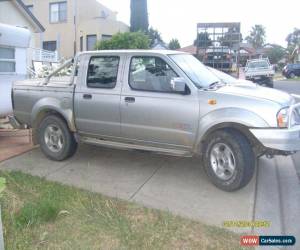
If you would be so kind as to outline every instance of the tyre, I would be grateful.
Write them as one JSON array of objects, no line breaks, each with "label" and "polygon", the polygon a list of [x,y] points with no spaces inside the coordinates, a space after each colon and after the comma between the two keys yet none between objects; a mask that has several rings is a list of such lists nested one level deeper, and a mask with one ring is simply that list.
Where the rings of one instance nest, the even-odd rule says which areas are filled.
[{"label": "tyre", "polygon": [[289,75],[289,78],[295,78],[296,77],[295,73],[291,72]]},{"label": "tyre", "polygon": [[77,147],[77,143],[74,137],[73,133],[71,133],[67,125],[63,119],[58,116],[54,115],[49,115],[44,118],[39,125],[38,130],[38,140],[42,151],[46,156],[52,160],[58,161],[62,161],[72,156],[76,151]]},{"label": "tyre", "polygon": [[214,185],[223,190],[229,192],[240,189],[247,185],[253,177],[256,164],[256,159],[250,143],[246,137],[238,131],[230,129],[226,129],[222,130],[219,130],[209,135],[203,146],[203,161],[206,174]]}]

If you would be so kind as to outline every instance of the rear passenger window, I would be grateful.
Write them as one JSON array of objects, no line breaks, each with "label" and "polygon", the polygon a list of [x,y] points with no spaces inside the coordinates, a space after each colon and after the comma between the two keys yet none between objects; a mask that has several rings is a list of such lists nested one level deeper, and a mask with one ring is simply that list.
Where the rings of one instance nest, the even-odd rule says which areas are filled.
[{"label": "rear passenger window", "polygon": [[160,92],[173,92],[172,88],[171,83],[172,78],[179,77],[168,64],[162,59],[158,57],[146,57],[139,56],[137,57],[133,57],[131,61],[130,69],[129,82],[131,88],[135,90],[147,91]]},{"label": "rear passenger window", "polygon": [[90,88],[114,88],[116,84],[118,75],[119,57],[113,56],[98,56],[96,57],[91,57],[88,67],[87,80],[87,86]]}]

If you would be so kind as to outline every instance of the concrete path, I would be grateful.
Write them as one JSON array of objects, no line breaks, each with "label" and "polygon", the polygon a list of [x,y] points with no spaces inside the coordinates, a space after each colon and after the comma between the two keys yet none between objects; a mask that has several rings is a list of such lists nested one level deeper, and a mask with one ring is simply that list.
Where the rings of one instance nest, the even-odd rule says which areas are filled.
[{"label": "concrete path", "polygon": [[[263,229],[254,229],[252,233],[268,235],[277,235],[288,234],[295,235],[300,242],[300,187],[295,168],[291,157],[277,157],[271,160],[264,158],[260,159],[257,173],[249,185],[242,190],[232,193],[226,193],[214,187],[208,180],[201,167],[200,159],[180,158],[133,151],[116,150],[82,145],[76,155],[70,160],[58,163],[46,159],[38,149],[6,161],[0,164],[0,170],[18,170],[54,181],[78,187],[110,196],[136,202],[149,207],[166,210],[179,215],[221,227],[224,221],[237,220],[249,221],[256,220],[266,220],[271,222],[271,227]],[[240,229],[230,228],[235,231],[251,233],[249,228]]]}]

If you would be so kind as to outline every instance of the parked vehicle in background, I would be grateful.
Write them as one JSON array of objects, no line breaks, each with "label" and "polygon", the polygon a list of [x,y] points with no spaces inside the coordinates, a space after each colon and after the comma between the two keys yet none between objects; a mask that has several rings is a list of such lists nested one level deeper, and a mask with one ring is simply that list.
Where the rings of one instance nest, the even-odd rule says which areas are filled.
[{"label": "parked vehicle in background", "polygon": [[44,79],[27,80],[15,82],[12,94],[13,98],[14,116],[10,120],[32,128],[35,136],[44,154],[51,159],[61,161],[71,157],[76,151],[78,142],[93,144],[103,146],[142,150],[185,157],[201,156],[205,171],[212,182],[218,187],[227,191],[234,191],[247,185],[254,174],[256,158],[263,155],[288,155],[300,149],[300,106],[293,97],[286,93],[252,84],[228,84],[213,73],[192,55],[175,51],[135,50],[81,52],[75,59],[71,77],[55,77],[59,72],[70,65],[71,60]]},{"label": "parked vehicle in background", "polygon": [[275,72],[272,65],[270,63],[268,58],[260,58],[262,59],[258,59],[248,60],[245,69],[245,74],[246,80],[248,80],[256,83],[260,85],[269,87],[273,88],[274,84],[273,83],[273,79]]},{"label": "parked vehicle in background", "polygon": [[203,59],[203,63],[208,66],[224,72],[231,72],[233,68],[233,62],[231,50],[228,47],[224,46],[217,47],[211,46],[206,51]]},{"label": "parked vehicle in background", "polygon": [[300,63],[296,63],[298,64],[289,64],[284,67],[282,72],[283,76],[285,76],[287,78],[292,78],[299,77],[300,75]]},{"label": "parked vehicle in background", "polygon": [[21,80],[26,78],[27,68],[26,70],[27,58],[27,48],[29,47],[30,39],[30,31],[27,29],[4,24],[0,24],[0,117],[4,117],[8,115],[13,113],[11,98],[12,83],[17,80]]}]

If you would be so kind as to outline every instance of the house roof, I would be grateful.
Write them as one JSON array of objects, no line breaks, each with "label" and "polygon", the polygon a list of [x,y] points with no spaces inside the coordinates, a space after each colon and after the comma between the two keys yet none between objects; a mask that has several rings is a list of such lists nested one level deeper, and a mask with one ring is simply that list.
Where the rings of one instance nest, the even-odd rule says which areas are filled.
[{"label": "house roof", "polygon": [[159,41],[156,39],[152,47],[152,49],[157,50],[161,50],[165,49],[168,50],[168,46],[164,43],[165,42]]},{"label": "house roof", "polygon": [[21,12],[33,26],[35,29],[37,33],[41,33],[45,31],[45,29],[42,25],[38,20],[26,6],[23,2],[22,0],[12,0],[12,2]]},{"label": "house roof", "polygon": [[188,46],[178,49],[178,51],[189,53],[194,55],[197,54],[197,47],[193,45],[189,45],[191,46]]},{"label": "house roof", "polygon": [[191,46],[187,46],[179,49],[177,50],[183,52],[188,53],[194,55],[196,55],[198,53],[200,55],[201,55],[205,54],[206,50],[207,49],[200,48],[199,47],[197,52],[197,47],[193,45],[189,45]]}]

